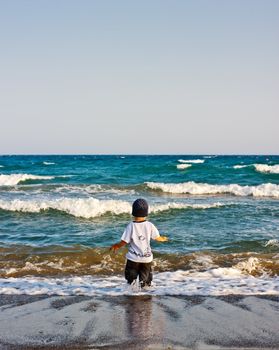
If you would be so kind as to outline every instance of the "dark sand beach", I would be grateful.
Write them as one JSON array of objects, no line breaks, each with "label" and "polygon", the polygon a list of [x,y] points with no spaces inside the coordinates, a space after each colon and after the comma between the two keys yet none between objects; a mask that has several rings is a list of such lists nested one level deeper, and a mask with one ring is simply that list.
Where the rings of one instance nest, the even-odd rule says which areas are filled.
[{"label": "dark sand beach", "polygon": [[113,297],[55,296],[39,295],[35,296],[21,295],[0,295],[0,349],[11,349],[195,349],[199,350],[226,349],[279,349],[279,296],[236,296],[235,295],[214,297],[194,296],[152,296],[146,295]]}]

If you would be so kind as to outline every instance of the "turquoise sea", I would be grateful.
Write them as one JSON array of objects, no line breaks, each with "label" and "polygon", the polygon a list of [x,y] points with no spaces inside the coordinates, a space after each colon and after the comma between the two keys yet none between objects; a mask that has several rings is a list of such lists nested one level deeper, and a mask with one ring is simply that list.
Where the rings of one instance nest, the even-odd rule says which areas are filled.
[{"label": "turquoise sea", "polygon": [[125,260],[125,248],[115,255],[109,252],[108,247],[119,240],[125,227],[131,218],[131,204],[138,197],[146,198],[150,206],[150,220],[157,226],[161,234],[169,237],[169,243],[153,243],[154,258],[154,289],[147,293],[160,294],[245,294],[264,293],[279,294],[279,156],[270,155],[262,156],[179,155],[142,156],[124,155],[89,155],[17,156],[0,156],[0,293],[22,293],[33,294],[45,292],[51,294],[129,294],[123,275]]}]

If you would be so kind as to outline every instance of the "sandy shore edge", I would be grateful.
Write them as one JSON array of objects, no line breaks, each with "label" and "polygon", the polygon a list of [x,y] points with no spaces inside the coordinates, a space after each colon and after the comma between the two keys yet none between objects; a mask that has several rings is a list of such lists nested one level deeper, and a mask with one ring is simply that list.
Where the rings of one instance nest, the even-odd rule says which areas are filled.
[{"label": "sandy shore edge", "polygon": [[190,349],[202,350],[223,349],[279,349],[279,296],[238,296],[234,295],[214,297],[194,296],[109,296],[96,297],[76,296],[58,296],[38,295],[34,296],[22,295],[0,295],[0,349],[99,349]]}]

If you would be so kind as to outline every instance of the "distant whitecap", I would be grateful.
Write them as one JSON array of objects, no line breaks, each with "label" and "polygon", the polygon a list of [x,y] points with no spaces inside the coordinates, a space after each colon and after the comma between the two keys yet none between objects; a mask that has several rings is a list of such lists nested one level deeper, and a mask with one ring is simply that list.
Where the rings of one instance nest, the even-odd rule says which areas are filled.
[{"label": "distant whitecap", "polygon": [[264,173],[279,174],[279,165],[274,165],[258,164],[254,164],[254,166],[256,170],[256,171]]},{"label": "distant whitecap", "polygon": [[48,162],[44,161],[43,164],[46,165],[54,165],[57,163],[52,162]]},{"label": "distant whitecap", "polygon": [[250,165],[234,165],[233,168],[236,169],[240,169],[248,167]]},{"label": "distant whitecap", "polygon": [[17,174],[3,175],[4,174],[0,175],[0,186],[14,186],[21,182],[23,182],[27,180],[49,180],[54,179],[54,176],[46,176],[27,174]]},{"label": "distant whitecap", "polygon": [[191,167],[193,165],[189,164],[178,164],[177,167],[177,169],[183,170]]},{"label": "distant whitecap", "polygon": [[178,161],[181,163],[188,163],[197,164],[201,164],[205,162],[205,160],[203,159],[199,159],[189,160],[179,159]]}]

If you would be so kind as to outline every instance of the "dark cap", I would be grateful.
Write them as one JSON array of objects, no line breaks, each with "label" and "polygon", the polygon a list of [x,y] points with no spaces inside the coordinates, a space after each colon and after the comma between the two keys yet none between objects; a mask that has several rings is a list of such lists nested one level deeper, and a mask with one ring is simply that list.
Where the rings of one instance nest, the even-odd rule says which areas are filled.
[{"label": "dark cap", "polygon": [[148,216],[148,204],[146,200],[141,198],[135,200],[132,207],[132,215],[136,217],[144,217]]}]

